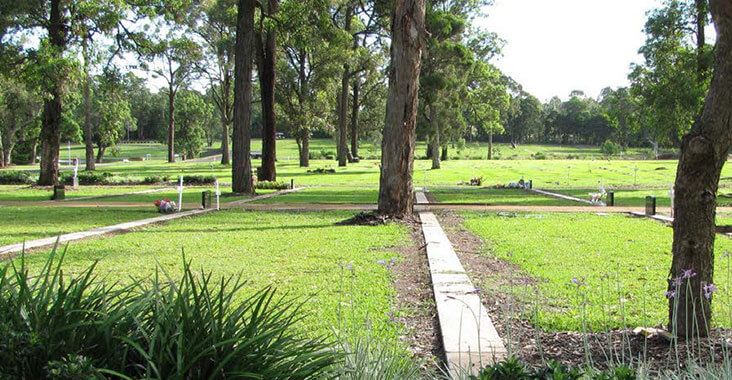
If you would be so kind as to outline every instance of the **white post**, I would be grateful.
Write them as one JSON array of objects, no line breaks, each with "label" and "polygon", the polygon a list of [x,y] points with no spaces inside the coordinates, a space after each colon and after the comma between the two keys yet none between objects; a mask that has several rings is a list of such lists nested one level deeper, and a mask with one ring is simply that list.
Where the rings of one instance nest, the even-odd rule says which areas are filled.
[{"label": "white post", "polygon": [[179,199],[178,206],[178,211],[180,212],[182,208],[183,185],[183,177],[179,175],[178,197],[178,201]]},{"label": "white post", "polygon": [[77,189],[79,185],[78,180],[78,170],[79,162],[78,158],[74,158],[73,162],[74,166],[73,173],[73,181],[72,185],[74,189]]},{"label": "white post", "polygon": [[68,157],[69,163],[71,163],[71,153],[70,140],[68,143],[67,141]]},{"label": "white post", "polygon": [[672,184],[669,191],[670,200],[671,212],[671,216],[673,219],[674,215],[674,200],[675,196],[674,187]]},{"label": "white post", "polygon": [[219,183],[217,179],[216,182],[216,210],[219,210],[220,208],[220,194]]}]

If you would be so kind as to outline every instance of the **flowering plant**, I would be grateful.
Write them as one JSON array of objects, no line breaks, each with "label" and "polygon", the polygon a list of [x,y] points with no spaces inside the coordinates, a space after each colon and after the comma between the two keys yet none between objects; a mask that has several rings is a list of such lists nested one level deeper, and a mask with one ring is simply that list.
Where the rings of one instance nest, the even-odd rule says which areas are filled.
[{"label": "flowering plant", "polygon": [[158,200],[154,202],[155,205],[160,213],[169,214],[177,212],[177,208],[176,204],[168,199],[163,199],[165,200]]}]

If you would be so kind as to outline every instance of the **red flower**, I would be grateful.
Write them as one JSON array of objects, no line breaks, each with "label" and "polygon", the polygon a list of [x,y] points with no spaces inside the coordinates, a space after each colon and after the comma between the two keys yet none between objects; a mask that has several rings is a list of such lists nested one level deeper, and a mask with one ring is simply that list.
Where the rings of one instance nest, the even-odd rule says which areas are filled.
[{"label": "red flower", "polygon": [[164,199],[165,202],[168,203],[171,201],[168,199]]},{"label": "red flower", "polygon": [[161,201],[159,200],[158,200],[154,202],[155,206],[159,207],[161,205]]}]

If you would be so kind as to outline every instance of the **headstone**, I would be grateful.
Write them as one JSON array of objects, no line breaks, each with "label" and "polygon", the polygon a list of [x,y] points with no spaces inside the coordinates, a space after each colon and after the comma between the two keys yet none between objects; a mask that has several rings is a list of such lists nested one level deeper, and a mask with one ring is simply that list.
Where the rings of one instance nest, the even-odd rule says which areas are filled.
[{"label": "headstone", "polygon": [[651,216],[656,215],[656,197],[654,196],[647,196],[646,199],[645,213],[647,216]]},{"label": "headstone", "polygon": [[207,209],[212,207],[212,192],[209,190],[207,190],[202,192],[202,198],[201,205],[202,203],[202,208]]},{"label": "headstone", "polygon": [[613,207],[614,205],[614,191],[608,191],[606,195],[606,202],[607,206]]},{"label": "headstone", "polygon": [[54,200],[64,200],[65,198],[65,189],[64,185],[55,185],[53,189],[53,194],[51,199]]},{"label": "headstone", "polygon": [[149,154],[146,154],[146,160],[149,160],[147,161],[151,160],[151,154],[147,153]]}]

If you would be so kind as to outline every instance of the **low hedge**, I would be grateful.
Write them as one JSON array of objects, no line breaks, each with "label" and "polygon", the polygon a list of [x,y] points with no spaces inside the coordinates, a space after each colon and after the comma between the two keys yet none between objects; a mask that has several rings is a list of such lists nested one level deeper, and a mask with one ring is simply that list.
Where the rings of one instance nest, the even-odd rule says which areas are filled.
[{"label": "low hedge", "polygon": [[256,189],[265,190],[284,190],[289,189],[289,184],[285,183],[286,182],[268,181],[260,181],[256,183],[255,187]]},{"label": "low hedge", "polygon": [[35,182],[35,180],[32,176],[30,172],[26,171],[0,171],[0,184],[4,185],[25,184],[31,184]]},{"label": "low hedge", "polygon": [[184,184],[192,185],[203,184],[214,184],[216,181],[216,177],[212,175],[202,176],[204,175],[184,175],[183,180]]}]

